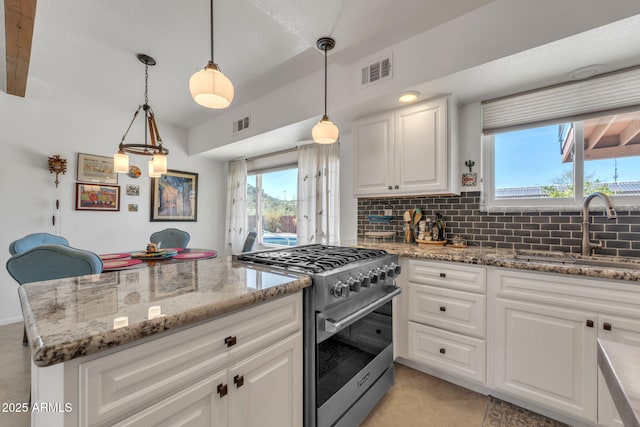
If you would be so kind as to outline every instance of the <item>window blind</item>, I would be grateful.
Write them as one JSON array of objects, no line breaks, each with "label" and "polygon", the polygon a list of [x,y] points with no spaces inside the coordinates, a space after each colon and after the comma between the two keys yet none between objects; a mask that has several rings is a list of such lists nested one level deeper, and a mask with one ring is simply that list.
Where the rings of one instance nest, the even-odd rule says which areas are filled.
[{"label": "window blind", "polygon": [[277,153],[247,159],[247,172],[251,175],[293,168],[297,167],[298,159],[298,149],[294,147],[294,149],[282,151]]},{"label": "window blind", "polygon": [[579,81],[560,84],[492,100],[482,101],[482,125],[484,134],[498,133],[534,125],[552,124],[585,119],[625,110],[629,110],[640,106],[640,67],[613,72]]}]

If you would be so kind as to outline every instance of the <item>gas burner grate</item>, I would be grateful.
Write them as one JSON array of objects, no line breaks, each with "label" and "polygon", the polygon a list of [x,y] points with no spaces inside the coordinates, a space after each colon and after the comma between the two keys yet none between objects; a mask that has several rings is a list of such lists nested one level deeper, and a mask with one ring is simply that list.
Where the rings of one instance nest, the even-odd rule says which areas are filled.
[{"label": "gas burner grate", "polygon": [[353,262],[369,258],[381,257],[388,254],[383,250],[322,245],[318,244],[288,248],[279,250],[258,252],[239,255],[237,260],[253,262],[266,265],[286,268],[294,271],[318,273],[338,268]]}]

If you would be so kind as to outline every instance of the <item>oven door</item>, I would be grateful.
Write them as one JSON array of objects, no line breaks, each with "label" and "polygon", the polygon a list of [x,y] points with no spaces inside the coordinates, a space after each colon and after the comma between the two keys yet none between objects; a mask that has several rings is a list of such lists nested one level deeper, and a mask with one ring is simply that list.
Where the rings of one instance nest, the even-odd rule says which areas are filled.
[{"label": "oven door", "polygon": [[376,302],[367,304],[364,308],[336,321],[326,313],[317,313],[317,325],[327,325],[336,331],[323,331],[323,339],[318,338],[316,349],[316,391],[317,423],[319,427],[341,425],[341,419],[357,420],[358,422],[366,416],[393,383],[393,352],[391,299],[400,292],[400,288],[388,287],[385,298],[380,299]]}]

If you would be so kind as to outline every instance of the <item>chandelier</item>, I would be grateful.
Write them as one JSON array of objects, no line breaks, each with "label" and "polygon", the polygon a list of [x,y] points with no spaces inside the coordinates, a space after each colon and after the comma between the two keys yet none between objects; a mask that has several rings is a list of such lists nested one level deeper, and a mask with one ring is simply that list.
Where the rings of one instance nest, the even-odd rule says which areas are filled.
[{"label": "chandelier", "polygon": [[[156,64],[156,61],[151,57],[145,54],[137,54],[137,59],[145,65],[145,81],[144,104],[138,106],[128,127],[125,132],[119,145],[118,151],[114,156],[114,171],[120,173],[129,173],[129,158],[127,153],[148,156],[153,156],[149,163],[149,177],[158,177],[163,173],[167,173],[167,156],[169,151],[163,147],[162,142],[155,119],[154,113],[151,107],[148,103],[148,67]],[[145,123],[144,144],[136,143],[124,143],[130,129],[141,111],[144,112]]]}]

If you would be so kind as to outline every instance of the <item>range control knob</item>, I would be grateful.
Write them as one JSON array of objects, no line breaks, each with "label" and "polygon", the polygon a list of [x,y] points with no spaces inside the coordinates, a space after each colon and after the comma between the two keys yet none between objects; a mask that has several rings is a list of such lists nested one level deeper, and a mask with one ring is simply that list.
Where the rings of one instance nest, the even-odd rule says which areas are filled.
[{"label": "range control knob", "polygon": [[376,271],[378,270],[370,270],[367,275],[370,280],[370,284],[373,284],[378,283],[379,279],[379,272]]},{"label": "range control knob", "polygon": [[385,280],[387,275],[386,270],[384,267],[382,268],[377,268],[376,271],[378,273],[380,282]]},{"label": "range control knob", "polygon": [[384,269],[386,272],[387,277],[391,278],[394,277],[395,273],[395,269],[393,265],[393,264],[389,266],[385,265]]},{"label": "range control knob", "polygon": [[349,286],[349,290],[355,292],[359,292],[361,288],[361,283],[359,280],[355,279],[352,277],[350,277],[347,281],[347,285]]},{"label": "range control knob", "polygon": [[370,287],[371,281],[370,277],[369,276],[362,273],[361,273],[357,276],[356,280],[358,280],[361,284],[361,286],[366,288]]},{"label": "range control knob", "polygon": [[338,281],[332,286],[331,290],[331,294],[336,297],[348,297],[349,291],[349,285],[345,284],[340,281]]}]

